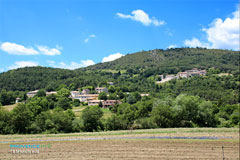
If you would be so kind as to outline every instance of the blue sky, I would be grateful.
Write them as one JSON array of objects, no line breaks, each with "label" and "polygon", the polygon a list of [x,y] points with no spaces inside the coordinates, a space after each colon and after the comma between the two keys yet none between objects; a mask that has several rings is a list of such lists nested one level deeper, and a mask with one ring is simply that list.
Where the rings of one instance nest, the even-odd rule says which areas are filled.
[{"label": "blue sky", "polygon": [[239,7],[238,0],[113,0],[27,0],[0,0],[0,73],[8,70],[26,66],[37,66],[35,65],[63,68],[72,69],[83,67],[96,63],[110,61],[130,53],[158,48],[165,49],[169,47],[182,47],[186,46],[193,47],[197,46],[201,47],[239,50]]}]

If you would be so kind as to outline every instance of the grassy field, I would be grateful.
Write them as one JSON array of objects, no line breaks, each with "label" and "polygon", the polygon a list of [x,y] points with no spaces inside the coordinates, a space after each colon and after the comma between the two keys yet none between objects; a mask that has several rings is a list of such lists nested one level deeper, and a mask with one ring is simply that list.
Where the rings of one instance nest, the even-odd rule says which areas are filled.
[{"label": "grassy field", "polygon": [[[177,128],[173,129],[157,129],[122,131],[115,131],[88,133],[54,134],[19,135],[0,135],[0,159],[89,159],[93,160],[98,159],[138,159],[142,160],[147,159],[223,159],[223,150],[225,159],[239,159],[239,128]],[[13,144],[23,145],[26,144],[35,144],[51,146],[38,149],[31,149],[34,150],[39,150],[38,154],[21,153],[15,154],[10,151],[12,151],[10,147]],[[208,139],[208,137],[213,137],[216,139]],[[172,137],[172,139],[163,138],[165,137]],[[182,139],[187,136],[190,139]],[[207,139],[201,139],[201,137],[205,137]],[[30,150],[28,149],[18,149],[21,150]],[[157,137],[162,137],[161,140]],[[178,136],[178,139],[173,138]],[[222,146],[224,147],[222,151]]]},{"label": "grassy field", "polygon": [[9,111],[13,110],[17,105],[18,104],[15,104],[11,105],[7,105],[3,106],[3,108]]},{"label": "grassy field", "polygon": [[[86,108],[88,107],[86,106],[81,106],[77,107],[73,107],[72,109],[76,116],[77,117],[81,117],[82,111]],[[101,109],[103,113],[103,117],[101,118],[106,118],[104,119],[111,117],[112,113],[108,108],[101,108]]]},{"label": "grassy field", "polygon": [[[102,71],[114,73],[118,73],[119,71],[118,70],[106,69],[102,69]],[[127,73],[126,72],[126,70],[120,70],[121,74]]]}]

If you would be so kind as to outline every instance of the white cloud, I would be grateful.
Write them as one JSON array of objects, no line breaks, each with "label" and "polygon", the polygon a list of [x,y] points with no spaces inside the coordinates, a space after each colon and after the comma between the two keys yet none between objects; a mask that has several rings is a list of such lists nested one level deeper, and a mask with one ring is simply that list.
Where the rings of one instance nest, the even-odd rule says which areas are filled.
[{"label": "white cloud", "polygon": [[9,53],[7,54],[18,55],[37,55],[41,54],[53,56],[54,55],[59,55],[61,54],[60,50],[61,50],[64,48],[56,44],[56,48],[50,48],[46,46],[37,46],[38,51],[32,47],[26,47],[22,45],[17,44],[15,43],[5,42],[0,44],[0,49],[3,51]]},{"label": "white cloud", "polygon": [[[59,51],[59,49],[62,47],[59,47],[58,44],[56,48],[53,48],[52,49],[47,47],[48,46],[37,46],[38,49],[42,54],[47,55],[53,56],[56,55],[61,55],[60,49]],[[59,48],[58,50],[57,47],[58,48]]]},{"label": "white cloud", "polygon": [[92,65],[96,64],[95,63],[94,61],[90,60],[81,60],[80,63],[74,62],[69,63],[71,64],[67,64],[63,62],[61,62],[57,64],[56,65],[55,61],[47,61],[51,67],[58,68],[71,69],[71,70],[79,68],[86,67]]},{"label": "white cloud", "polygon": [[8,67],[8,69],[14,69],[26,67],[38,66],[38,63],[37,62],[29,61],[18,61],[14,63],[14,65]]},{"label": "white cloud", "polygon": [[0,73],[5,71],[4,70],[4,69],[0,69]]},{"label": "white cloud", "polygon": [[178,47],[176,46],[178,45],[169,45],[167,48],[169,49],[174,48]]},{"label": "white cloud", "polygon": [[166,24],[164,23],[166,22],[162,21],[157,20],[154,16],[152,19],[152,23],[156,26],[160,26]]},{"label": "white cloud", "polygon": [[88,43],[91,38],[96,38],[96,35],[94,34],[89,35],[86,39],[84,39],[85,44],[86,43]]},{"label": "white cloud", "polygon": [[154,17],[150,18],[148,14],[142,10],[138,9],[139,10],[135,10],[131,12],[133,14],[131,15],[126,15],[121,13],[117,13],[116,15],[121,18],[127,19],[128,18],[142,23],[143,25],[148,26],[152,24],[152,25],[159,26],[163,25],[166,23],[163,21],[158,20]]},{"label": "white cloud", "polygon": [[92,60],[81,60],[81,63],[82,67],[91,66],[89,65],[94,65],[96,63]]},{"label": "white cloud", "polygon": [[117,54],[112,54],[108,56],[103,58],[102,61],[102,63],[112,61],[117,59],[123,56],[124,56],[124,55],[120,53],[115,53]]},{"label": "white cloud", "polygon": [[240,23],[239,14],[239,8],[238,10],[232,13],[232,17],[233,18],[229,17],[224,20],[223,20],[219,18],[216,19],[211,23],[209,28],[203,28],[203,31],[206,32],[208,41],[211,43],[212,47],[212,48],[216,48],[229,49],[238,50],[240,49],[239,46],[240,41],[239,36],[239,21]]},{"label": "white cloud", "polygon": [[21,45],[15,43],[5,42],[0,45],[0,49],[10,54],[17,55],[35,55],[39,54],[39,52],[31,47],[26,47],[22,45]]},{"label": "white cloud", "polygon": [[200,40],[196,38],[192,38],[192,40],[185,40],[184,43],[186,46],[193,47],[199,47],[206,48],[210,48],[209,44],[208,43],[204,43],[200,41]]},{"label": "white cloud", "polygon": [[239,9],[238,7],[237,11],[233,12],[231,17],[229,17],[224,20],[220,18],[216,18],[209,26],[209,28],[203,28],[202,31],[206,33],[207,42],[201,42],[196,38],[191,39],[193,40],[188,40],[184,41],[184,44],[191,47],[197,47],[195,46],[201,47],[214,48],[221,49],[225,49],[240,50],[239,45],[240,40],[239,33],[239,20],[240,22],[239,15]]}]

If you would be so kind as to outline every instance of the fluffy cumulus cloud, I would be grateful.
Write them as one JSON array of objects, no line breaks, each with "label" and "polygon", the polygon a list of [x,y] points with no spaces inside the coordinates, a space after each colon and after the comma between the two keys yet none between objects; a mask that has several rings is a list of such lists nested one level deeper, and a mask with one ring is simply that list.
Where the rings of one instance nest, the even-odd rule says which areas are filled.
[{"label": "fluffy cumulus cloud", "polygon": [[203,31],[206,32],[208,41],[212,44],[212,48],[217,48],[228,49],[239,50],[239,25],[240,21],[239,16],[239,9],[233,13],[232,17],[223,20],[219,18],[215,19],[210,26],[210,28],[204,28]]},{"label": "fluffy cumulus cloud", "polygon": [[81,60],[81,63],[79,63],[83,66],[81,67],[91,66],[89,65],[94,65],[96,63],[92,60]]},{"label": "fluffy cumulus cloud", "polygon": [[46,46],[37,46],[37,49],[35,49],[32,47],[26,47],[22,45],[14,43],[9,42],[5,42],[0,44],[0,49],[5,52],[9,54],[16,55],[37,55],[41,54],[53,56],[54,55],[59,55],[62,53],[59,51],[63,49],[63,47],[56,45],[56,48],[50,48]]},{"label": "fluffy cumulus cloud", "polygon": [[56,68],[60,68],[69,69],[73,70],[74,69],[85,67],[92,65],[96,64],[95,63],[94,61],[90,60],[81,60],[80,63],[74,62],[69,63],[71,64],[67,64],[63,62],[57,63],[54,62],[56,61],[47,61],[50,66]]},{"label": "fluffy cumulus cloud", "polygon": [[121,18],[127,19],[131,19],[135,21],[140,22],[144,25],[147,26],[151,25],[151,24],[155,26],[160,26],[165,24],[165,22],[163,21],[158,20],[154,17],[150,18],[148,14],[142,10],[138,9],[139,10],[135,10],[131,12],[132,14],[133,15],[128,15],[120,13],[117,13],[116,15]]},{"label": "fluffy cumulus cloud", "polygon": [[208,43],[201,42],[200,40],[196,38],[192,38],[191,40],[185,40],[184,43],[186,46],[193,47],[202,47],[205,48],[203,47],[207,48],[211,48]]},{"label": "fluffy cumulus cloud", "polygon": [[15,65],[11,65],[10,67],[7,68],[10,69],[14,69],[26,67],[38,66],[38,63],[37,62],[29,61],[18,61],[13,64]]},{"label": "fluffy cumulus cloud", "polygon": [[[57,55],[61,55],[60,48],[62,47],[57,46],[57,48],[49,48],[46,46],[37,46],[38,49],[42,54],[52,56]],[[58,48],[60,49],[57,49]]]},{"label": "fluffy cumulus cloud", "polygon": [[1,44],[0,47],[1,50],[8,53],[8,54],[17,55],[35,55],[39,54],[39,52],[31,47],[26,47],[22,45],[17,44],[15,43],[5,42]]},{"label": "fluffy cumulus cloud", "polygon": [[169,49],[174,48],[178,47],[176,46],[178,45],[169,45],[167,48]]},{"label": "fluffy cumulus cloud", "polygon": [[124,56],[124,55],[120,53],[115,53],[117,54],[112,54],[108,56],[103,58],[102,61],[102,63],[112,61],[117,59],[123,56]]},{"label": "fluffy cumulus cloud", "polygon": [[220,18],[215,19],[209,26],[209,28],[203,28],[202,31],[206,33],[206,36],[207,42],[202,42],[198,39],[196,38],[191,39],[193,40],[187,40],[183,43],[187,46],[194,47],[198,46],[199,47],[216,48],[219,49],[225,49],[240,50],[239,45],[240,40],[239,33],[239,20],[240,22],[239,15],[239,9],[238,7],[237,11],[233,12],[232,15],[224,20]]}]

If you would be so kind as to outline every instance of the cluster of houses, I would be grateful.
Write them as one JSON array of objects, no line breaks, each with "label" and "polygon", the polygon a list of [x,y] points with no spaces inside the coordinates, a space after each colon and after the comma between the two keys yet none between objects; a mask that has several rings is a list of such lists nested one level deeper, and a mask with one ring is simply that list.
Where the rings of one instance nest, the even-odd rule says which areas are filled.
[{"label": "cluster of houses", "polygon": [[81,91],[83,92],[75,91],[71,91],[71,93],[70,97],[73,99],[77,99],[81,102],[87,102],[88,104],[88,106],[92,106],[99,105],[101,102],[102,106],[102,107],[106,107],[113,106],[117,104],[118,104],[122,103],[118,100],[98,100],[98,99],[99,93],[106,92],[104,93],[108,93],[108,89],[105,87],[97,87],[95,90],[97,94],[90,94],[90,90],[89,89],[85,89]]},{"label": "cluster of houses", "polygon": [[[99,93],[103,92],[108,93],[108,89],[105,87],[97,87],[95,90],[95,92],[98,94],[91,94],[89,89],[84,89],[80,92],[81,91],[71,91],[69,97],[73,99],[77,99],[81,102],[87,102],[88,104],[88,106],[92,106],[99,105],[101,102],[102,106],[103,107],[107,107],[122,103],[118,100],[98,100]],[[36,91],[31,91],[27,93],[27,97],[30,98],[34,97],[38,92],[40,90],[34,90]],[[56,90],[51,92],[46,92],[46,95],[57,94]]]},{"label": "cluster of houses", "polygon": [[105,108],[111,106],[115,106],[117,104],[121,104],[121,101],[119,100],[104,100],[106,101],[102,100],[92,100],[88,102],[88,106],[95,106],[100,104],[101,103],[103,108]]},{"label": "cluster of houses", "polygon": [[187,70],[183,72],[178,72],[178,74],[176,75],[169,75],[163,76],[165,75],[159,75],[160,78],[161,76],[161,81],[157,81],[156,83],[164,83],[173,79],[186,78],[192,77],[195,76],[202,76],[206,75],[207,71],[205,70],[200,70],[196,68],[191,69],[193,70]]}]

